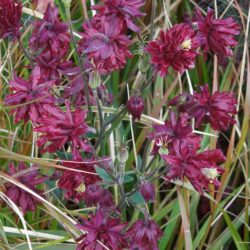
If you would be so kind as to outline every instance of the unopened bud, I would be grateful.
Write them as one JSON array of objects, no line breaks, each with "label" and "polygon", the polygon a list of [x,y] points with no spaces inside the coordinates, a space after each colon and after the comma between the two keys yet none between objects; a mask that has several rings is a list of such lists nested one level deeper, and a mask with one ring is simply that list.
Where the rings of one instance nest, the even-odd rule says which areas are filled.
[{"label": "unopened bud", "polygon": [[127,146],[122,145],[119,150],[117,156],[118,161],[122,164],[125,164],[128,159],[129,155],[128,151],[126,147]]},{"label": "unopened bud", "polygon": [[148,71],[150,67],[149,59],[149,55],[147,54],[146,54],[142,56],[141,55],[139,61],[138,68],[141,72],[142,74],[146,74]]},{"label": "unopened bud", "polygon": [[144,101],[142,97],[138,96],[133,96],[128,100],[127,105],[128,112],[132,115],[134,121],[136,119],[140,120],[141,116],[142,112],[143,114],[144,106]]},{"label": "unopened bud", "polygon": [[155,199],[155,188],[153,184],[149,182],[146,182],[142,183],[142,184],[140,188],[140,192],[143,197],[147,203],[149,201],[154,201]]},{"label": "unopened bud", "polygon": [[70,8],[71,2],[73,0],[62,0],[63,3],[65,7]]},{"label": "unopened bud", "polygon": [[101,79],[99,73],[96,71],[94,71],[90,74],[89,85],[91,88],[92,89],[94,90],[98,88],[101,84]]}]

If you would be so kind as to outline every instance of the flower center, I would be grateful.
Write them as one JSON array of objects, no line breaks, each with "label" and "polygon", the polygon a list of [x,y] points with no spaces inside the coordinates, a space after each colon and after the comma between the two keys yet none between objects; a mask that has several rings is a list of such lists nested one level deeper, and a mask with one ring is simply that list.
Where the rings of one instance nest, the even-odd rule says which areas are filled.
[{"label": "flower center", "polygon": [[192,42],[190,38],[186,40],[180,45],[181,49],[188,50],[190,50],[192,46]]},{"label": "flower center", "polygon": [[79,193],[80,193],[84,192],[86,188],[85,187],[84,183],[82,183],[74,190],[77,191]]},{"label": "flower center", "polygon": [[202,168],[202,173],[208,178],[212,180],[214,180],[219,174],[216,168]]},{"label": "flower center", "polygon": [[104,42],[108,44],[109,43],[109,39],[105,34],[101,33],[99,33],[95,34],[92,38],[92,40],[99,39],[103,40]]}]

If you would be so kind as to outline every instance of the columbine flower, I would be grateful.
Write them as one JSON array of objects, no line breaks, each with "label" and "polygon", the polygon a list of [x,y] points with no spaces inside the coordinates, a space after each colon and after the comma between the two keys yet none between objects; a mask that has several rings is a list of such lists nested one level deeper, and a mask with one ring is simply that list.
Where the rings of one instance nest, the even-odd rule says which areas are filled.
[{"label": "columbine flower", "polygon": [[[71,143],[73,159],[77,159],[80,155],[80,151],[91,152],[91,147],[86,140],[82,138],[86,133],[93,130],[85,123],[85,119],[87,115],[87,111],[82,110],[78,109],[71,113],[70,107],[70,103],[66,100],[66,112],[62,112],[61,110],[53,110],[49,117],[38,119],[41,125],[37,126],[34,130],[42,134],[37,141],[38,146],[43,148],[42,152],[48,151],[48,152],[52,153],[60,149],[67,143]],[[44,146],[47,142],[51,142],[48,146]]]},{"label": "columbine flower", "polygon": [[144,101],[142,97],[138,96],[133,96],[128,100],[127,105],[128,112],[132,115],[134,121],[136,119],[140,120],[141,116],[142,112],[143,114],[144,106]]},{"label": "columbine flower", "polygon": [[60,188],[66,191],[65,194],[65,198],[68,199],[72,199],[76,202],[78,203],[79,201],[83,199],[86,188],[90,185],[95,183],[100,180],[99,176],[97,175],[95,171],[94,164],[87,160],[82,161],[84,160],[82,158],[78,158],[75,162],[63,162],[63,166],[74,169],[75,170],[85,171],[87,173],[67,170],[64,171],[57,184],[59,188]]},{"label": "columbine flower", "polygon": [[165,154],[170,153],[174,151],[178,148],[180,144],[185,144],[189,146],[193,147],[197,149],[200,145],[201,137],[193,133],[191,125],[189,122],[187,113],[181,113],[177,119],[176,114],[171,110],[169,114],[169,119],[164,125],[154,124],[153,127],[155,131],[149,134],[149,138],[155,141],[154,147],[152,153],[155,154],[159,152],[161,154]]},{"label": "columbine flower", "polygon": [[182,73],[187,69],[193,68],[194,66],[195,59],[197,55],[197,50],[200,44],[200,40],[195,31],[191,29],[188,25],[182,23],[180,24],[175,24],[172,28],[165,32],[161,31],[159,39],[149,42],[147,47],[145,49],[151,56],[151,62],[155,67],[156,70],[159,71],[161,76],[167,75],[169,67],[171,67],[180,73]]},{"label": "columbine flower", "polygon": [[58,8],[52,8],[50,4],[49,4],[45,13],[43,20],[35,22],[33,32],[31,37],[29,41],[29,45],[36,55],[35,59],[39,65],[46,67],[50,67],[55,68],[57,64],[61,62],[61,61],[65,56],[67,54],[70,43],[70,37],[68,31],[68,25],[60,21],[58,17]]},{"label": "columbine flower", "polygon": [[138,17],[140,17],[146,15],[139,10],[145,3],[145,0],[104,0],[104,5],[96,5],[91,8],[100,12],[98,13],[94,16],[94,21],[96,22],[100,22],[103,15],[108,16],[115,15],[118,20],[120,23],[121,29],[123,30],[128,27],[130,29],[136,32],[140,31],[140,30],[134,23],[134,19]]},{"label": "columbine flower", "polygon": [[36,124],[38,117],[46,115],[50,110],[54,109],[55,105],[55,99],[50,91],[55,82],[53,81],[44,81],[40,68],[37,65],[33,70],[29,82],[19,77],[14,74],[13,79],[10,83],[11,88],[11,93],[5,97],[5,105],[20,105],[20,107],[15,108],[11,111],[15,116],[15,121],[16,123],[23,119],[26,123],[30,118]]},{"label": "columbine flower", "polygon": [[219,149],[213,150],[208,150],[201,153],[197,153],[195,149],[192,148],[185,145],[181,145],[179,150],[170,155],[162,155],[162,157],[169,165],[169,170],[166,176],[166,180],[172,180],[179,179],[183,180],[185,176],[189,180],[196,190],[202,194],[204,189],[209,191],[209,183],[216,185],[214,186],[219,186],[219,182],[217,178],[218,174],[223,173],[223,169],[216,164],[226,160],[223,154]]},{"label": "columbine flower", "polygon": [[127,224],[121,224],[121,220],[117,218],[118,219],[111,218],[110,216],[106,215],[99,209],[96,214],[91,216],[90,220],[84,220],[82,224],[77,226],[78,228],[87,232],[77,239],[79,243],[76,249],[79,250],[102,250],[106,249],[100,244],[102,243],[106,248],[114,250],[119,250],[127,248],[127,241],[123,232],[123,231]]},{"label": "columbine flower", "polygon": [[21,1],[17,0],[1,0],[0,3],[0,39],[8,37],[14,39],[19,36],[20,29],[21,25],[20,21],[22,12],[22,5]]},{"label": "columbine flower", "polygon": [[[5,183],[4,186],[6,190],[6,194],[16,205],[21,207],[21,208],[24,214],[28,211],[33,211],[37,208],[36,207],[39,202],[35,197],[22,189],[16,185],[15,185],[11,183]],[[36,188],[37,185],[42,183],[48,178],[46,177],[42,177],[37,170],[32,170],[27,173],[15,178],[18,181],[36,193],[40,195],[42,195],[42,191]],[[10,163],[8,167],[8,174],[11,176],[19,172],[28,168],[30,168],[23,163],[20,163],[16,168],[13,163]]]},{"label": "columbine flower", "polygon": [[102,74],[107,74],[113,71],[124,67],[126,63],[126,59],[132,56],[132,55],[128,49],[130,42],[129,38],[125,35],[121,34],[119,29],[118,22],[115,17],[111,18],[109,21],[103,17],[99,28],[95,27],[92,23],[89,22],[84,24],[84,29],[83,38],[79,42],[79,48],[80,52],[86,53],[88,57],[93,63],[98,72]]},{"label": "columbine flower", "polygon": [[236,108],[237,101],[236,100],[233,93],[221,92],[217,91],[213,94],[211,94],[208,88],[208,85],[204,85],[206,86],[200,87],[200,93],[194,93],[194,104],[188,111],[190,117],[196,118],[196,127],[200,126],[202,122],[209,122],[214,130],[228,130],[229,126],[235,123],[233,116],[237,113]]},{"label": "columbine flower", "polygon": [[202,49],[204,50],[205,56],[209,51],[218,55],[220,60],[226,57],[229,57],[233,55],[232,47],[234,47],[238,44],[234,37],[240,33],[240,26],[236,23],[232,17],[227,18],[223,19],[216,18],[213,10],[209,9],[206,16],[204,18],[201,13],[197,8],[196,13],[196,18],[195,18],[198,23],[198,28],[199,32],[203,39]]},{"label": "columbine flower", "polygon": [[93,184],[87,186],[85,191],[83,195],[83,199],[87,206],[95,206],[99,205],[100,207],[105,209],[110,208],[115,208],[115,206],[112,195],[108,190],[102,188],[97,184]]},{"label": "columbine flower", "polygon": [[128,235],[130,236],[131,241],[131,245],[129,249],[134,250],[158,250],[158,246],[157,241],[161,238],[162,234],[162,232],[158,225],[152,220],[137,220],[128,231]]},{"label": "columbine flower", "polygon": [[140,187],[140,189],[139,189],[141,194],[147,203],[149,201],[154,201],[155,199],[155,188],[153,184],[149,182],[143,182]]}]

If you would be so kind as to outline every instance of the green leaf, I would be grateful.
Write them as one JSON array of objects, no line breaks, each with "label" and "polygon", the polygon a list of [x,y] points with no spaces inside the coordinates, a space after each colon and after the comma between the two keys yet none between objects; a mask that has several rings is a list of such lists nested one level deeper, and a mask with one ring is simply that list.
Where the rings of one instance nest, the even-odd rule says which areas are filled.
[{"label": "green leaf", "polygon": [[139,204],[144,204],[145,202],[144,198],[143,197],[138,190],[137,192],[133,193],[129,198],[129,199],[132,203]]},{"label": "green leaf", "polygon": [[112,183],[114,182],[110,175],[108,174],[106,170],[97,166],[95,166],[95,169],[97,173],[103,181],[108,182],[112,182]]}]

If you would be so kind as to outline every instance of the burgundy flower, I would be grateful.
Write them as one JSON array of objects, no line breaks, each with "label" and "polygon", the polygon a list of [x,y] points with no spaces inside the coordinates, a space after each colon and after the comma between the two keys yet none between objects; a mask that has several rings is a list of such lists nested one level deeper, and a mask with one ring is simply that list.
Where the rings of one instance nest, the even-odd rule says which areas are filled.
[{"label": "burgundy flower", "polygon": [[44,81],[40,68],[37,65],[33,70],[29,82],[19,77],[14,74],[13,79],[10,83],[11,88],[11,93],[5,97],[5,105],[20,105],[20,107],[15,108],[11,111],[15,116],[15,121],[16,123],[23,119],[26,123],[30,118],[36,124],[39,117],[46,115],[50,110],[55,109],[55,99],[51,93],[51,89],[55,82],[53,81]]},{"label": "burgundy flower", "polygon": [[187,113],[180,113],[179,117],[177,118],[174,112],[170,111],[169,115],[169,119],[164,125],[154,124],[153,127],[155,131],[147,136],[155,141],[154,147],[152,153],[155,154],[159,152],[161,154],[165,154],[170,153],[174,151],[178,148],[180,144],[184,144],[197,149],[200,145],[201,137],[193,133],[191,124],[189,122]]},{"label": "burgundy flower", "polygon": [[198,22],[198,28],[199,32],[203,39],[202,49],[204,50],[205,56],[208,51],[218,55],[219,59],[222,60],[223,58],[232,56],[233,54],[232,48],[238,44],[234,37],[240,33],[240,26],[236,23],[232,17],[227,18],[223,19],[215,18],[214,10],[208,9],[207,16],[203,17],[201,12],[197,8],[196,12],[196,16],[195,20]]},{"label": "burgundy flower", "polygon": [[76,202],[78,203],[79,201],[83,199],[86,187],[100,181],[99,177],[96,173],[94,166],[93,161],[92,161],[79,158],[74,162],[63,162],[63,166],[74,169],[75,170],[86,171],[84,172],[79,172],[67,170],[64,171],[58,182],[58,187],[66,191],[65,194],[65,198],[68,199],[72,199]]},{"label": "burgundy flower", "polygon": [[233,93],[221,92],[217,91],[213,94],[209,93],[208,85],[204,85],[206,86],[200,87],[200,93],[194,93],[195,106],[189,110],[190,116],[196,118],[196,127],[199,127],[203,121],[210,123],[213,129],[218,130],[228,130],[229,126],[235,123],[233,115],[237,114],[236,106],[237,102],[235,98]]},{"label": "burgundy flower", "polygon": [[127,248],[127,241],[123,232],[127,224],[121,224],[121,220],[118,218],[111,218],[110,216],[106,215],[99,209],[96,214],[91,216],[90,220],[84,220],[82,224],[78,225],[79,229],[86,231],[87,233],[80,236],[77,240],[79,243],[76,249],[79,250],[105,250],[104,246],[109,249],[116,250],[121,250]]},{"label": "burgundy flower", "polygon": [[128,100],[127,105],[128,112],[132,115],[134,121],[136,119],[140,120],[141,116],[142,112],[143,114],[144,106],[144,101],[142,97],[138,96],[133,96]]},{"label": "burgundy flower", "polygon": [[105,209],[110,208],[115,208],[115,205],[113,200],[112,195],[108,190],[102,188],[97,184],[92,184],[87,186],[83,196],[84,202],[85,202],[87,206],[95,206],[99,205],[100,207]]},{"label": "burgundy flower", "polygon": [[[80,155],[80,150],[87,152],[91,152],[91,147],[87,141],[82,138],[86,133],[93,130],[85,123],[85,119],[87,115],[87,111],[82,110],[78,109],[71,113],[70,107],[70,103],[66,100],[66,112],[62,112],[61,110],[53,110],[50,115],[50,116],[39,119],[41,125],[37,126],[34,130],[38,132],[42,133],[37,141],[38,146],[43,148],[42,152],[48,152],[52,153],[62,148],[66,143],[70,143],[72,149],[73,159],[77,159]],[[51,142],[48,146],[44,146],[47,142]]]},{"label": "burgundy flower", "polygon": [[[28,211],[33,211],[37,208],[36,207],[39,202],[34,196],[15,185],[11,183],[5,183],[4,186],[6,190],[6,194],[16,205],[21,207],[21,208],[24,214]],[[32,170],[27,173],[17,177],[12,177],[24,185],[28,188],[40,195],[42,195],[42,191],[36,188],[37,185],[42,183],[48,178],[46,177],[42,177],[37,170]],[[23,163],[19,163],[18,167],[15,167],[13,163],[10,163],[8,167],[8,174],[11,176],[21,171],[30,168],[27,166]]]},{"label": "burgundy flower", "polygon": [[130,236],[131,241],[131,245],[129,249],[134,250],[159,250],[157,242],[161,238],[162,234],[162,232],[158,225],[152,220],[137,220],[128,231],[128,235]]},{"label": "burgundy flower", "polygon": [[94,22],[100,22],[102,18],[102,16],[108,16],[115,15],[117,20],[119,21],[119,25],[121,28],[121,30],[128,28],[136,32],[140,31],[140,30],[134,23],[134,19],[146,15],[139,10],[145,3],[146,2],[143,0],[104,0],[104,5],[96,5],[91,8],[98,11],[98,12],[94,17]]},{"label": "burgundy flower", "polygon": [[140,192],[143,197],[147,203],[149,201],[154,201],[155,199],[155,188],[153,184],[149,182],[145,182],[141,184],[140,188]]},{"label": "burgundy flower", "polygon": [[99,73],[103,74],[107,74],[113,71],[118,69],[123,68],[126,63],[126,59],[132,56],[132,55],[128,49],[130,42],[129,38],[125,35],[121,34],[117,20],[114,15],[109,21],[103,16],[100,25],[100,27],[96,27],[94,24],[89,22],[84,24],[84,29],[83,38],[79,42],[79,50],[84,53],[88,55],[89,60],[93,60],[94,68],[98,70]]},{"label": "burgundy flower", "polygon": [[22,5],[21,1],[17,0],[1,0],[0,3],[0,39],[8,37],[14,39],[20,35],[20,29],[21,25],[20,21],[22,12]]},{"label": "burgundy flower", "polygon": [[159,39],[154,41],[150,41],[145,49],[151,56],[151,62],[155,67],[156,70],[159,71],[161,76],[163,76],[167,74],[170,67],[182,74],[186,69],[194,68],[195,59],[197,55],[197,50],[200,45],[200,39],[195,31],[191,29],[188,25],[182,23],[180,24],[175,24],[172,28],[165,32],[161,31]]},{"label": "burgundy flower", "polygon": [[167,181],[178,179],[183,180],[185,176],[189,180],[196,190],[202,194],[204,189],[209,191],[209,185],[210,183],[216,186],[220,184],[217,178],[219,174],[223,173],[223,169],[216,164],[226,160],[223,154],[219,149],[213,150],[207,150],[201,153],[197,153],[196,149],[189,147],[187,145],[181,144],[179,149],[172,154],[160,156],[169,164],[169,170],[166,176]]},{"label": "burgundy flower", "polygon": [[70,36],[68,32],[68,25],[60,21],[58,17],[58,10],[55,6],[53,9],[49,3],[43,19],[34,23],[34,29],[31,37],[29,41],[30,48],[36,53],[35,59],[39,65],[46,67],[50,67],[55,68],[60,61],[64,58],[68,51],[70,43]]}]

